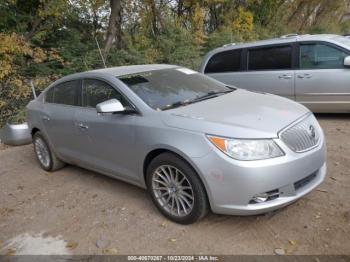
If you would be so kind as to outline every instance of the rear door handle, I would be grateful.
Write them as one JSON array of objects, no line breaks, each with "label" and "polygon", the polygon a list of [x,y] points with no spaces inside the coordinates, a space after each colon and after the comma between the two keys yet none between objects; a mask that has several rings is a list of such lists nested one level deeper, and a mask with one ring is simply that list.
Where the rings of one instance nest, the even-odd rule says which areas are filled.
[{"label": "rear door handle", "polygon": [[44,116],[43,115],[42,120],[46,121],[50,121],[50,118],[48,116]]},{"label": "rear door handle", "polygon": [[281,75],[277,78],[282,79],[292,79],[292,77],[293,76],[289,75],[283,74],[285,75]]},{"label": "rear door handle", "polygon": [[84,123],[79,123],[78,126],[80,129],[88,129],[88,126],[83,124]]}]

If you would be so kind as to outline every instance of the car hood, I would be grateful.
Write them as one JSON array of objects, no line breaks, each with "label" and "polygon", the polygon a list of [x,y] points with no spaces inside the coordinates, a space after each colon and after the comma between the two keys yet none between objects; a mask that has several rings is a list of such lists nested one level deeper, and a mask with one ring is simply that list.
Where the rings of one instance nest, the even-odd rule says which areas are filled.
[{"label": "car hood", "polygon": [[171,127],[217,135],[238,138],[275,138],[280,130],[292,123],[310,111],[303,106],[291,100],[270,94],[264,94],[239,89],[228,94],[217,97],[174,109],[163,111],[162,119],[164,124]]}]

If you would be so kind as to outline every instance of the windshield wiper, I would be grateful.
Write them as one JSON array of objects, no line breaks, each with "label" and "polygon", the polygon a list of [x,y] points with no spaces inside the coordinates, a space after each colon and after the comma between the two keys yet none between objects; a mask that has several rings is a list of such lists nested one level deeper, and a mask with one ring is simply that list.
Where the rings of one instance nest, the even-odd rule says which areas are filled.
[{"label": "windshield wiper", "polygon": [[197,97],[190,101],[190,103],[193,103],[201,101],[212,98],[216,97],[220,95],[229,93],[235,90],[233,89],[229,90],[223,91],[211,91],[206,94],[202,96]]},{"label": "windshield wiper", "polygon": [[166,110],[171,109],[182,106],[188,104],[188,100],[187,102],[185,101],[179,101],[174,103],[164,106],[166,107],[161,108],[161,110],[164,110],[162,111]]},{"label": "windshield wiper", "polygon": [[211,91],[207,93],[206,94],[195,98],[191,100],[179,101],[166,106],[163,108],[161,109],[164,110],[172,109],[174,108],[190,104],[205,100],[210,99],[216,97],[220,95],[229,93],[237,89],[229,89],[231,90],[221,91]]}]

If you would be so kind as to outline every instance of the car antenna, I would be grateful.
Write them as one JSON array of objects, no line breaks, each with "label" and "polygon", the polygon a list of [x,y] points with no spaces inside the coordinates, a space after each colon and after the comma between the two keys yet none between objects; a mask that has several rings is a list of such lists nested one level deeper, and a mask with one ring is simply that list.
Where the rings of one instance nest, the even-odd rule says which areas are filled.
[{"label": "car antenna", "polygon": [[105,68],[106,68],[106,65],[105,60],[101,51],[97,38],[95,36],[95,39],[97,46],[99,50],[100,55]]},{"label": "car antenna", "polygon": [[32,78],[30,81],[30,84],[32,91],[34,99],[38,98],[37,97],[35,89]]}]

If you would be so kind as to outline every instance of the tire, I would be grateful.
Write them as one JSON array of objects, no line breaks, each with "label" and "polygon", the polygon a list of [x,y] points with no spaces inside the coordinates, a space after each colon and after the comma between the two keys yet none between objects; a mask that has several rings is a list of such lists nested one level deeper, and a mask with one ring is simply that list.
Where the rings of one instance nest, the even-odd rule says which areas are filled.
[{"label": "tire", "polygon": [[65,163],[58,159],[58,158],[54,152],[50,149],[49,145],[44,137],[41,133],[40,130],[33,135],[33,139],[34,151],[37,159],[40,165],[44,170],[49,171],[55,171],[64,167]]},{"label": "tire", "polygon": [[[199,220],[205,216],[209,209],[209,205],[205,189],[199,177],[192,167],[185,161],[176,155],[169,153],[163,153],[153,159],[147,169],[146,180],[148,192],[151,196],[153,202],[163,215],[173,221],[180,224],[191,224]],[[192,199],[188,196],[192,196]]]}]

